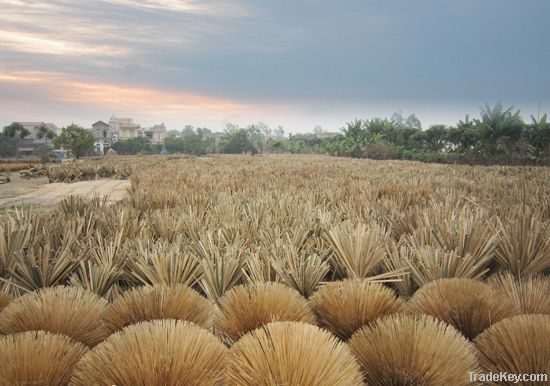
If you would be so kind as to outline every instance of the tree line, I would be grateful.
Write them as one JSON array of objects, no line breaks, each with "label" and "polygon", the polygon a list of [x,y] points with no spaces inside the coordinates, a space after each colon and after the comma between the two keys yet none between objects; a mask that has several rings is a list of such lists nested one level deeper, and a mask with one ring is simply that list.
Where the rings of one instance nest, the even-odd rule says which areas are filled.
[{"label": "tree line", "polygon": [[[184,127],[181,131],[173,130],[168,132],[163,144],[152,144],[148,138],[141,137],[117,141],[111,145],[119,154],[157,154],[161,152],[200,155],[216,153],[235,154],[289,153],[298,154],[316,153],[360,158],[417,160],[427,162],[494,163],[547,163],[550,159],[550,124],[545,113],[540,117],[533,117],[525,123],[518,110],[498,103],[493,106],[486,105],[481,108],[479,118],[471,118],[467,115],[455,125],[433,125],[424,131],[418,118],[412,114],[406,118],[397,112],[390,118],[374,118],[349,122],[337,133],[328,133],[317,127],[310,133],[285,135],[283,127],[271,128],[262,122],[244,127],[229,123],[223,133],[214,133],[207,128]],[[77,157],[94,154],[94,137],[89,131],[75,124],[63,128],[59,137],[43,124],[38,130],[38,138],[46,138],[46,146],[51,150],[55,146],[65,146]],[[5,127],[0,137],[0,156],[17,156],[17,144],[31,133],[18,123],[13,123]]]}]

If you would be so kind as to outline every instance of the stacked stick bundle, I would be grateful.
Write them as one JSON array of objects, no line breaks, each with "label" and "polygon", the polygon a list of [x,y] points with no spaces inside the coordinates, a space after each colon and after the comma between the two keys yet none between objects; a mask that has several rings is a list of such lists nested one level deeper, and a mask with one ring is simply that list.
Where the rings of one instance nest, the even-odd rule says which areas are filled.
[{"label": "stacked stick bundle", "polygon": [[0,384],[88,385],[148,383],[154,385],[334,385],[473,384],[468,372],[550,373],[550,346],[539,343],[550,341],[550,168],[459,166],[304,156],[221,157],[202,158],[126,157],[118,164],[116,159],[85,161],[49,173],[54,181],[72,181],[103,176],[130,178],[131,186],[123,200],[110,205],[102,198],[69,197],[50,210],[17,210],[0,222]]}]

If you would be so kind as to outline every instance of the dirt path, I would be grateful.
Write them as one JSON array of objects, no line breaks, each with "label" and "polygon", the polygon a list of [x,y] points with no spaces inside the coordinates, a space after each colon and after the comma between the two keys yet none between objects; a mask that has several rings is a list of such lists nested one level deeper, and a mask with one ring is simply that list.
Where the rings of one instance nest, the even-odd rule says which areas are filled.
[{"label": "dirt path", "polygon": [[0,198],[0,207],[5,206],[24,205],[28,204],[39,205],[51,205],[60,201],[64,198],[70,195],[82,195],[89,198],[95,194],[107,195],[109,201],[114,201],[122,199],[126,192],[126,188],[130,186],[130,181],[126,180],[92,180],[73,183],[53,183],[44,185],[31,192],[10,197]]}]

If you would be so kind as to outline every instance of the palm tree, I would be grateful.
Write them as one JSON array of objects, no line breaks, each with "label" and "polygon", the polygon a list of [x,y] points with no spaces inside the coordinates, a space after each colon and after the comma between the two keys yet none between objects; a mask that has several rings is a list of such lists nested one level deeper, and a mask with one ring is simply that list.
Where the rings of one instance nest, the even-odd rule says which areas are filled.
[{"label": "palm tree", "polygon": [[500,141],[506,147],[520,138],[524,124],[520,116],[520,109],[513,112],[514,106],[504,109],[502,103],[497,102],[493,108],[486,103],[484,107],[481,107],[481,119],[479,122],[482,137],[490,147],[490,152],[495,153],[498,147]]},{"label": "palm tree", "polygon": [[548,120],[547,114],[545,114],[539,119],[534,118],[536,117],[531,116],[532,122],[530,125],[527,125],[524,131],[524,136],[527,141],[534,151],[535,158],[541,156],[548,147],[550,143],[550,123]]}]

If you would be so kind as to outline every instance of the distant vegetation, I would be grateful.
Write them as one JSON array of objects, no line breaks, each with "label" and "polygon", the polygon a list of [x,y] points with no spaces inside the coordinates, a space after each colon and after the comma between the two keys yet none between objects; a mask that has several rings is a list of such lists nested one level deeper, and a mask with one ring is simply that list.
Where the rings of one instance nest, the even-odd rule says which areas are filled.
[{"label": "distant vegetation", "polygon": [[405,159],[432,162],[487,163],[503,163],[548,162],[550,158],[550,126],[546,113],[540,118],[531,117],[531,122],[527,123],[522,120],[519,110],[514,111],[512,107],[505,109],[500,103],[492,107],[487,105],[481,109],[480,119],[471,119],[468,115],[454,126],[434,125],[426,130],[412,126],[398,116],[394,116],[391,120],[376,118],[369,120],[357,120],[347,125],[343,130],[343,134],[326,142],[328,152],[355,157],[364,157],[376,159]]},{"label": "distant vegetation", "polygon": [[[142,154],[175,153],[196,155],[215,154],[255,154],[272,153],[295,154],[327,154],[347,157],[381,159],[402,159],[428,162],[490,164],[550,164],[550,124],[546,113],[540,117],[530,117],[530,121],[524,121],[519,110],[499,104],[482,106],[479,119],[467,115],[455,125],[449,126],[437,124],[423,130],[420,120],[413,114],[406,118],[400,113],[393,114],[391,118],[374,118],[349,122],[338,132],[328,132],[317,126],[312,133],[285,135],[283,127],[272,129],[262,122],[243,127],[229,123],[223,133],[214,133],[207,128],[194,128],[188,125],[182,130],[172,130],[167,133],[164,144],[152,144],[149,139],[140,137],[116,142],[112,146],[118,153],[127,155]],[[78,156],[93,155],[93,139],[85,130],[73,124],[63,129],[62,134],[57,138],[46,129],[39,131],[40,138],[47,138],[50,142],[36,150],[44,153],[53,150],[53,145],[60,146],[62,142]],[[17,144],[31,134],[16,122],[4,127],[4,132],[0,134],[0,157],[18,156]]]},{"label": "distant vegetation", "polygon": [[546,113],[539,118],[531,117],[530,122],[525,122],[520,115],[520,111],[513,108],[505,108],[502,104],[498,103],[493,106],[486,105],[481,108],[480,117],[472,119],[468,114],[454,126],[433,125],[426,130],[422,129],[421,123],[413,113],[406,118],[400,113],[396,113],[390,118],[374,118],[350,122],[337,133],[328,133],[317,127],[313,133],[284,135],[284,128],[271,129],[267,125],[260,123],[243,128],[230,124],[222,135],[212,133],[207,129],[195,129],[188,127],[181,132],[171,130],[166,140],[166,150],[171,153],[175,152],[200,155],[210,153],[221,153],[232,154],[251,153],[328,154],[338,156],[379,159],[403,159],[427,162],[458,163],[494,163],[498,164],[545,163],[550,162],[550,124]]}]

